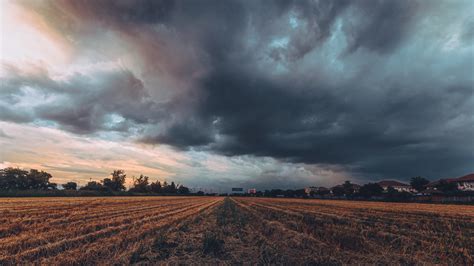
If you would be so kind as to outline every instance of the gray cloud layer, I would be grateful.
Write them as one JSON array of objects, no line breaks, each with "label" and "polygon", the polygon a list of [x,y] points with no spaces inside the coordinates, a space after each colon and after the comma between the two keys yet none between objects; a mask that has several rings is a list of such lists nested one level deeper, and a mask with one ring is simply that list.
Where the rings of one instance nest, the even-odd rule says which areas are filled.
[{"label": "gray cloud layer", "polygon": [[[46,121],[68,131],[80,134],[115,131],[148,143],[168,144],[180,149],[195,148],[232,156],[241,155],[268,156],[291,162],[348,166],[358,175],[401,177],[419,175],[433,177],[454,176],[474,170],[474,115],[473,44],[472,1],[181,1],[102,1],[47,1],[43,3],[25,2],[25,6],[42,14],[57,31],[72,38],[76,53],[91,54],[95,52],[113,58],[127,52],[126,68],[101,69],[85,74],[75,73],[60,81],[51,78],[47,71],[40,68],[32,73],[24,73],[14,66],[7,66],[9,75],[1,84],[0,119],[18,122]],[[32,107],[17,108],[39,93],[44,102],[33,101]]]}]

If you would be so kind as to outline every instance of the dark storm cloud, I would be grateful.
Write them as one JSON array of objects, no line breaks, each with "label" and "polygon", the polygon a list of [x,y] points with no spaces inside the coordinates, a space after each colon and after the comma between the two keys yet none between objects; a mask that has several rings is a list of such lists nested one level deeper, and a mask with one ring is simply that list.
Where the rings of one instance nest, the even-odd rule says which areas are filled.
[{"label": "dark storm cloud", "polygon": [[141,141],[147,143],[153,144],[154,143],[166,143],[180,149],[187,149],[188,147],[195,146],[205,145],[210,143],[214,141],[213,136],[212,128],[210,123],[197,120],[195,118],[192,118],[174,123],[162,133],[158,135],[144,137]]},{"label": "dark storm cloud", "polygon": [[[203,107],[205,115],[214,115],[219,117],[217,127],[223,141],[210,144],[213,149],[228,155],[252,154],[260,156],[270,156],[298,162],[313,163],[354,164],[363,172],[370,172],[376,176],[381,173],[391,175],[395,174],[412,175],[419,172],[434,176],[447,165],[454,165],[468,168],[472,161],[472,143],[468,142],[472,137],[473,130],[466,124],[469,120],[459,122],[458,128],[446,133],[445,124],[455,117],[463,116],[472,104],[472,91],[469,87],[457,91],[441,89],[430,87],[416,95],[388,95],[378,100],[376,95],[369,96],[361,102],[357,102],[357,96],[346,92],[345,99],[331,93],[331,89],[319,88],[307,91],[303,89],[297,93],[282,88],[292,87],[297,91],[294,84],[275,83],[262,81],[255,82],[256,77],[243,75],[236,79],[221,73],[222,84],[217,77],[210,78],[215,84],[207,86],[211,92]],[[449,110],[455,105],[457,110]],[[428,165],[435,163],[435,167]]]},{"label": "dark storm cloud", "polygon": [[126,26],[131,23],[145,24],[158,23],[166,20],[168,17],[174,5],[174,1],[166,0],[140,0],[136,1],[122,0],[102,0],[100,1],[63,1],[64,4],[69,6],[70,9],[77,15],[83,18],[95,19],[108,25],[117,24],[121,26]]},{"label": "dark storm cloud", "polygon": [[350,43],[347,49],[352,52],[362,47],[366,48],[373,51],[384,52],[388,52],[396,47],[403,41],[405,36],[410,30],[412,23],[412,19],[415,19],[420,3],[417,1],[359,1],[357,5],[354,5],[354,11],[358,20],[356,25],[349,23],[346,27],[346,33]]},{"label": "dark storm cloud", "polygon": [[84,134],[93,133],[101,130],[122,131],[128,131],[132,126],[137,127],[142,124],[152,123],[156,119],[161,119],[165,116],[163,111],[151,100],[142,83],[128,70],[115,68],[107,69],[107,68],[95,70],[93,74],[76,72],[61,80],[52,80],[44,69],[39,66],[33,72],[23,73],[18,69],[14,69],[15,73],[4,80],[1,92],[8,94],[1,103],[2,119],[7,121],[22,122],[29,122],[35,120],[44,120],[56,123],[62,128],[75,133]]},{"label": "dark storm cloud", "polygon": [[[130,72],[95,73],[95,81],[78,75],[65,83],[58,84],[45,77],[34,82],[18,74],[7,87],[29,86],[47,88],[50,93],[63,96],[52,104],[36,107],[31,112],[36,118],[56,122],[64,129],[80,133],[114,130],[141,129],[133,134],[146,143],[168,144],[181,149],[198,148],[231,156],[242,155],[268,156],[291,162],[318,164],[349,165],[356,175],[387,176],[401,178],[413,175],[437,177],[457,175],[473,170],[473,112],[472,43],[463,40],[472,39],[472,20],[465,9],[471,7],[469,2],[452,5],[437,1],[360,1],[52,1],[47,3],[52,17],[48,21],[62,32],[74,35],[76,45],[93,46],[84,43],[84,39],[106,42],[101,32],[114,31],[137,59],[141,79]],[[113,113],[124,119],[113,124],[109,120]],[[15,100],[14,90],[6,89],[10,102]],[[107,42],[113,50],[118,45]],[[73,20],[61,15],[70,14]],[[447,17],[438,16],[443,11]],[[21,117],[10,120],[22,121]]]},{"label": "dark storm cloud", "polygon": [[470,19],[465,21],[463,25],[462,39],[463,39],[468,45],[470,41],[472,43],[474,39],[474,18],[471,17]]}]

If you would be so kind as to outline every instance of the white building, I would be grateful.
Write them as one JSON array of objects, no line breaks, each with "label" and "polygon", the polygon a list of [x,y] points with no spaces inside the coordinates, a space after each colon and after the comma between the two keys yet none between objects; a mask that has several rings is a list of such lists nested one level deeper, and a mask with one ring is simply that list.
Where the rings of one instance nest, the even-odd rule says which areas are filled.
[{"label": "white building", "polygon": [[454,183],[457,185],[457,189],[463,191],[474,191],[474,173],[473,173],[457,178],[452,178],[442,179],[432,182],[431,183],[426,186],[434,190],[437,190],[437,186],[442,182],[450,183]]},{"label": "white building", "polygon": [[454,182],[458,185],[458,189],[460,190],[467,191],[474,191],[474,173],[466,175],[455,179],[451,181]]}]

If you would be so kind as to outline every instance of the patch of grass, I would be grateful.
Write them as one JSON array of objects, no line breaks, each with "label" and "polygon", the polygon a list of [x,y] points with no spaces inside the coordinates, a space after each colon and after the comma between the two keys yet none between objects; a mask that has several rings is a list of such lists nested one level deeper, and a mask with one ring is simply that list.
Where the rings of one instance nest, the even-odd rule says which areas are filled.
[{"label": "patch of grass", "polygon": [[236,205],[231,199],[227,198],[226,198],[223,203],[219,208],[217,211],[217,224],[220,226],[225,226],[231,224],[238,225],[241,227],[245,225],[247,221],[246,222],[246,217],[240,212],[236,206]]},{"label": "patch of grass", "polygon": [[6,230],[0,230],[0,237],[11,235],[17,235],[21,233],[26,228],[21,224],[17,223],[12,225]]},{"label": "patch of grass", "polygon": [[269,246],[262,246],[260,250],[259,263],[266,265],[271,264],[276,264],[281,263],[282,258],[281,257],[275,249]]},{"label": "patch of grass", "polygon": [[162,233],[158,235],[153,242],[153,248],[156,249],[162,249],[167,247],[167,238],[165,234],[163,233]]},{"label": "patch of grass", "polygon": [[142,255],[144,252],[144,250],[142,246],[141,246],[134,251],[133,251],[130,257],[129,263],[132,264],[140,262],[144,260],[146,260],[146,258],[142,257]]},{"label": "patch of grass", "polygon": [[221,239],[217,234],[208,232],[206,234],[205,232],[202,242],[202,251],[204,254],[213,255],[215,256],[219,254],[223,251],[224,245],[224,240]]},{"label": "patch of grass", "polygon": [[188,223],[184,223],[180,226],[179,227],[179,231],[185,232],[189,231],[189,225]]},{"label": "patch of grass", "polygon": [[178,244],[174,242],[170,242],[164,232],[162,232],[157,236],[153,242],[152,247],[154,251],[158,253],[157,257],[161,259],[165,259],[169,257],[172,249],[177,247],[179,245]]}]

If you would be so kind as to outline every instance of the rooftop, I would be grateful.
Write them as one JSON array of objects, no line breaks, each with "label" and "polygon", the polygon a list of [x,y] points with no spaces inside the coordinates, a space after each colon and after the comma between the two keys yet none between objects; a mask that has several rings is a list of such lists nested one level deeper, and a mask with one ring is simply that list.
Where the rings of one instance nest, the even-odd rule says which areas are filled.
[{"label": "rooftop", "polygon": [[410,185],[393,180],[385,180],[378,182],[378,184],[383,187],[409,187]]},{"label": "rooftop", "polygon": [[457,180],[457,182],[461,181],[465,182],[466,181],[473,181],[474,183],[474,173],[473,173],[466,175],[455,179],[455,183]]}]

